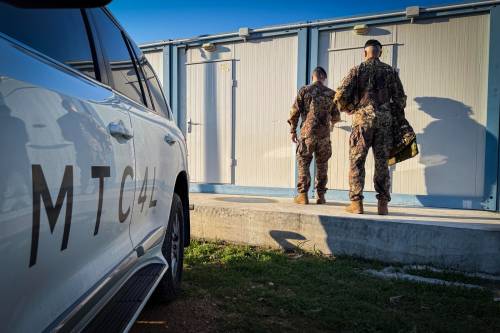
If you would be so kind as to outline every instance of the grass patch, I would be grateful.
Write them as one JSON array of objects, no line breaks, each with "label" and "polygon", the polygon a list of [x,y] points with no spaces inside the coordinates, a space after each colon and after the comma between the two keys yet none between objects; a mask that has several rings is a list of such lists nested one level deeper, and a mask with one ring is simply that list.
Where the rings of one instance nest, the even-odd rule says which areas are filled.
[{"label": "grass patch", "polygon": [[[500,303],[493,301],[492,293],[488,291],[430,285],[392,280],[382,280],[362,273],[366,268],[380,269],[385,266],[381,263],[346,257],[334,258],[304,253],[284,253],[280,251],[219,243],[194,241],[185,253],[184,298],[209,297],[222,314],[217,320],[217,326],[219,331],[270,332],[324,332],[328,331],[349,332],[500,332]],[[460,280],[461,276],[453,276],[453,280]]]}]

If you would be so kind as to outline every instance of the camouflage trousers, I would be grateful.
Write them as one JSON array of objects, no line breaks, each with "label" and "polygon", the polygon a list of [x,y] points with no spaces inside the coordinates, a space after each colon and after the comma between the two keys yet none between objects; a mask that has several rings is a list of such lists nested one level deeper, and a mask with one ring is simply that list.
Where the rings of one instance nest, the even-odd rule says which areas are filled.
[{"label": "camouflage trousers", "polygon": [[314,154],[316,166],[316,190],[318,194],[322,194],[326,192],[327,188],[326,187],[328,179],[328,161],[332,154],[332,150],[330,138],[329,136],[322,138],[300,138],[297,148],[298,176],[298,181],[297,188],[299,193],[307,193],[310,187],[311,182],[310,165]]},{"label": "camouflage trousers", "polygon": [[384,115],[375,114],[372,110],[368,115],[356,112],[354,116],[352,131],[350,137],[350,161],[349,180],[350,190],[349,195],[351,201],[363,200],[363,192],[365,181],[365,164],[370,146],[372,148],[375,162],[374,180],[374,186],[377,193],[377,199],[387,201],[391,201],[390,190],[391,184],[388,163],[388,159],[392,145],[392,140],[391,119],[390,114]]}]

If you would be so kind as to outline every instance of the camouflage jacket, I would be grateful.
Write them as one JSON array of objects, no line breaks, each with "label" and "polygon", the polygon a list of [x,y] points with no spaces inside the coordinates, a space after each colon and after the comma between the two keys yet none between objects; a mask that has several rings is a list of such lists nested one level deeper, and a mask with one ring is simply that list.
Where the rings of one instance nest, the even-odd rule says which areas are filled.
[{"label": "camouflage jacket", "polygon": [[305,86],[300,89],[290,112],[290,116],[288,122],[291,127],[291,133],[296,133],[300,117],[302,120],[301,127],[301,138],[313,137],[318,138],[326,137],[330,135],[331,126],[340,120],[340,114],[333,102],[333,98],[336,92],[319,82]]},{"label": "camouflage jacket", "polygon": [[390,66],[382,62],[378,59],[370,59],[351,69],[349,73],[342,82],[336,93],[334,101],[339,110],[351,113],[367,107],[373,107],[375,112],[388,110],[389,113],[392,108],[404,109],[406,105],[406,96],[397,71]]},{"label": "camouflage jacket", "polygon": [[359,123],[365,123],[372,119],[365,119],[376,116],[383,119],[378,122],[384,124],[384,118],[390,117],[388,124],[391,124],[390,132],[392,133],[393,143],[389,160],[390,165],[394,164],[417,155],[418,151],[415,132],[405,117],[404,110],[406,103],[406,96],[398,74],[393,68],[377,59],[370,59],[353,68],[345,78],[336,93],[334,101],[339,110],[354,113],[353,126]]}]

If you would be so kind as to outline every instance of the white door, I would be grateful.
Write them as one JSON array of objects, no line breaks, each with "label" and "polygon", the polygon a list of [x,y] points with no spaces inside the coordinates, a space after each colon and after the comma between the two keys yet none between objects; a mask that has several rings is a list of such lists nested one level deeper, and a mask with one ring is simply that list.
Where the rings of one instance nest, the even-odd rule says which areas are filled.
[{"label": "white door", "polygon": [[232,61],[220,61],[187,65],[187,119],[186,135],[191,182],[228,184],[232,182],[232,167],[233,163],[232,156],[232,112],[233,74]]}]

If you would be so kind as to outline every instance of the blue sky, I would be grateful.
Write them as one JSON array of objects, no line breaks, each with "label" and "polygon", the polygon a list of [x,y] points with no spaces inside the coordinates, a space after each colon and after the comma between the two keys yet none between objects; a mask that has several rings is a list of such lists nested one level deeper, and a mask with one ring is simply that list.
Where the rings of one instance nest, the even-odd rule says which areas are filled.
[{"label": "blue sky", "polygon": [[393,10],[400,10],[408,6],[417,5],[423,7],[450,3],[453,0],[350,0],[346,1],[318,0],[216,0],[209,1],[191,0],[113,0],[109,7],[114,14],[136,42],[141,43],[165,39],[171,39],[224,32],[236,31],[240,27],[258,28],[263,26],[338,17]]}]

